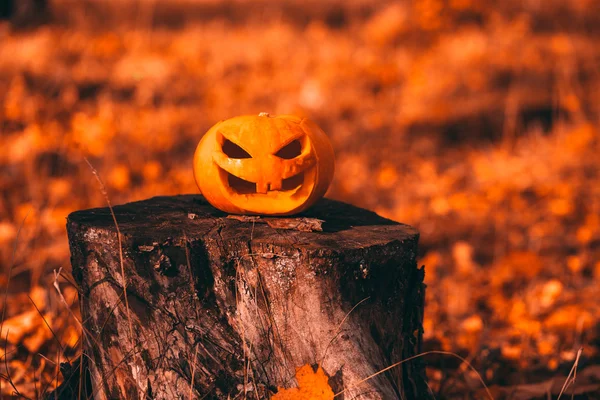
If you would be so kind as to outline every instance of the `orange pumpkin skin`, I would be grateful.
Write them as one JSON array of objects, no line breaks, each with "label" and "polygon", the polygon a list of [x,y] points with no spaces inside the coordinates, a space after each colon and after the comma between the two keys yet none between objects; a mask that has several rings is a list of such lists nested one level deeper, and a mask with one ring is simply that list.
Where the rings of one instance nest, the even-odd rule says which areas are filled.
[{"label": "orange pumpkin skin", "polygon": [[215,124],[201,139],[194,156],[194,177],[201,192],[212,205],[225,212],[238,214],[289,215],[303,211],[312,205],[325,194],[334,174],[334,151],[326,135],[312,120],[289,115],[277,116],[262,113],[257,116],[239,116]]}]

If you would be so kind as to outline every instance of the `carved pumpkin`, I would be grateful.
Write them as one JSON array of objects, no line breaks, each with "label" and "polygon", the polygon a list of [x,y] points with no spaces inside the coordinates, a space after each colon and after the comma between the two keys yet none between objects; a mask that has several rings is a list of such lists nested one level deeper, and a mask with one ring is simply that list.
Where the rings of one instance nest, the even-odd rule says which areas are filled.
[{"label": "carved pumpkin", "polygon": [[226,212],[244,214],[288,215],[302,211],[309,207],[324,195],[333,177],[334,169],[334,156],[332,147],[325,133],[309,119],[286,115],[282,116],[271,116],[265,112],[255,116],[241,116],[219,122],[208,131],[199,143],[194,156],[194,175],[197,184],[205,198],[214,206]]}]

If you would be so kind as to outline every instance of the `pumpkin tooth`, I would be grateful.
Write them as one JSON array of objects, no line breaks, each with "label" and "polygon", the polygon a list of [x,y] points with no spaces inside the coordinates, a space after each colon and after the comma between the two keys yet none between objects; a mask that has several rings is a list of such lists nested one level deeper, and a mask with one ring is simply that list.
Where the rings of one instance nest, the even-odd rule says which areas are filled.
[{"label": "pumpkin tooth", "polygon": [[281,180],[277,180],[275,181],[270,183],[269,186],[269,190],[274,191],[278,191],[282,189],[282,182]]},{"label": "pumpkin tooth", "polygon": [[256,185],[256,189],[257,193],[266,194],[268,191],[268,187],[269,187],[268,183],[264,182],[258,182]]}]

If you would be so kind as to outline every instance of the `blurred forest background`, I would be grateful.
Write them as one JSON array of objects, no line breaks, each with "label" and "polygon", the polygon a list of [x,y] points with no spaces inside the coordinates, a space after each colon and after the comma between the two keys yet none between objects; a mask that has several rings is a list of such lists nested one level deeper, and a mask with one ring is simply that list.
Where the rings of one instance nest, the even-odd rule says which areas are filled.
[{"label": "blurred forest background", "polygon": [[[197,192],[191,169],[192,152],[205,131],[217,121],[241,114],[288,113],[311,116],[329,135],[336,151],[337,171],[328,196],[374,210],[383,216],[415,226],[421,232],[420,263],[426,265],[427,300],[424,350],[451,350],[469,359],[498,399],[556,398],[578,355],[577,380],[566,392],[578,399],[600,398],[600,2],[593,0],[408,0],[396,2],[376,0],[319,0],[49,1],[46,10],[35,10],[40,1],[19,2],[11,17],[3,0],[5,22],[0,22],[0,276],[2,319],[0,346],[0,391],[5,397],[16,392],[37,399],[60,382],[59,363],[75,359],[81,343],[76,288],[71,284],[65,218],[73,210],[107,205],[87,158],[105,183],[107,194],[113,204],[162,195]],[[484,398],[474,372],[449,356],[424,356],[432,390],[439,399]]]}]

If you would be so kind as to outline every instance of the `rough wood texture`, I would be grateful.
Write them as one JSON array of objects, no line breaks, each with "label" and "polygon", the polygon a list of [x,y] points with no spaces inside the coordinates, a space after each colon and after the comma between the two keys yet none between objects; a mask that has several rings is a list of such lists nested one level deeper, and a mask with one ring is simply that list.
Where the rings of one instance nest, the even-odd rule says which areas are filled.
[{"label": "rough wood texture", "polygon": [[[285,229],[276,229],[277,224],[231,218],[209,206],[201,196],[159,197],[114,208],[122,239],[122,265],[117,232],[111,214],[107,208],[79,211],[68,216],[68,227],[74,278],[80,286],[82,317],[88,332],[85,343],[96,399],[266,398],[279,387],[293,386],[296,366],[321,363],[335,392],[348,389],[335,399],[430,399],[419,361],[409,362],[355,387],[356,382],[387,366],[420,352],[424,292],[423,273],[416,264],[418,233],[412,228],[380,217],[371,212],[325,198],[301,217],[306,221],[322,220],[321,231],[299,230],[285,220]],[[124,302],[122,268],[127,282],[127,296]],[[361,301],[342,325],[345,316]]]}]

